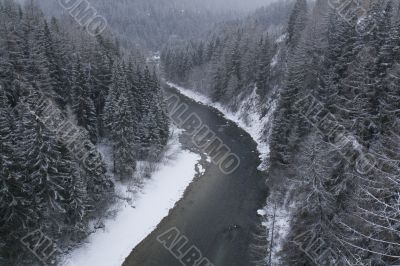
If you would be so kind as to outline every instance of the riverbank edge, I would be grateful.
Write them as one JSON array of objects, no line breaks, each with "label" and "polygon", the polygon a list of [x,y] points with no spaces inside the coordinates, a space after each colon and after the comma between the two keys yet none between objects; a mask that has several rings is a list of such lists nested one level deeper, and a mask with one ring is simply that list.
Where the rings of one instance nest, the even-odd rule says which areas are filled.
[{"label": "riverbank edge", "polygon": [[[260,106],[255,102],[259,100],[254,89],[248,97],[244,99],[244,103],[238,108],[239,112],[235,113],[231,111],[225,106],[220,103],[213,102],[210,98],[193,90],[187,89],[173,82],[165,81],[166,85],[177,90],[183,95],[193,100],[202,104],[216,109],[224,115],[225,119],[232,121],[239,127],[248,133],[257,144],[257,148],[260,155],[261,163],[258,169],[261,171],[268,172],[269,168],[268,164],[270,151],[269,146],[269,137],[272,132],[273,115],[277,107],[277,101],[273,100],[270,105],[269,111],[263,116],[254,108],[244,116],[243,111],[248,111],[246,107],[250,104],[254,107]],[[273,265],[279,265],[280,261],[279,253],[283,247],[283,243],[286,238],[289,231],[291,218],[293,211],[296,207],[295,204],[291,203],[288,198],[292,189],[288,189],[285,193],[284,199],[280,193],[273,193],[266,199],[265,206],[256,212],[260,217],[261,225],[265,234],[261,237],[265,237],[268,244],[265,248],[265,263],[273,263]],[[263,136],[266,126],[268,131],[267,139]],[[247,123],[242,117],[250,118]]]},{"label": "riverbank edge", "polygon": [[[87,265],[106,266],[120,266],[138,244],[148,236],[169,213],[182,198],[186,190],[199,174],[201,174],[201,168],[199,164],[201,156],[193,152],[186,150],[178,140],[183,131],[177,130],[169,141],[168,148],[156,171],[152,174],[150,178],[144,182],[142,187],[134,197],[133,201],[129,203],[124,200],[120,200],[109,208],[111,210],[116,209],[116,214],[114,218],[105,220],[103,229],[98,230],[89,236],[85,243],[64,256],[62,266],[69,266]],[[116,185],[121,192],[130,190],[127,184],[116,183]],[[125,197],[122,194],[121,199]]]}]

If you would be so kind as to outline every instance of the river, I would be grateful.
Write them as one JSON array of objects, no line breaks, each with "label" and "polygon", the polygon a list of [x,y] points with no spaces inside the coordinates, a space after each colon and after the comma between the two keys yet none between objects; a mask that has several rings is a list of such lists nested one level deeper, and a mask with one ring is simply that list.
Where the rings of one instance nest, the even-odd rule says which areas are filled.
[{"label": "river", "polygon": [[[234,173],[227,175],[222,173],[217,165],[209,164],[206,168],[205,174],[201,177],[196,179],[187,189],[184,196],[175,206],[168,215],[149,236],[138,245],[125,260],[123,266],[177,266],[184,265],[177,259],[156,238],[172,228],[177,228],[181,234],[187,237],[189,242],[182,250],[195,246],[200,250],[203,256],[207,258],[216,266],[249,266],[254,264],[250,246],[254,241],[254,234],[258,234],[259,222],[257,210],[264,206],[268,192],[265,182],[265,174],[257,170],[260,161],[256,143],[247,133],[232,122],[225,119],[219,111],[196,102],[182,95],[175,91],[188,106],[190,111],[197,114],[201,119],[203,123],[210,127],[225,144],[231,148],[233,153],[239,156],[241,162],[240,166]],[[192,148],[189,141],[182,140],[188,148]],[[132,225],[134,231],[134,221]]]}]

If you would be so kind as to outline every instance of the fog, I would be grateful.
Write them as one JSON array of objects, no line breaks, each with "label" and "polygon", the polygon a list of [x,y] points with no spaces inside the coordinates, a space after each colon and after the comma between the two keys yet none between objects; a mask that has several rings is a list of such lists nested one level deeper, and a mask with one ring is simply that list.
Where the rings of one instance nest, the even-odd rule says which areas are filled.
[{"label": "fog", "polygon": [[203,5],[211,9],[226,10],[247,11],[249,11],[255,9],[259,7],[268,5],[270,3],[279,0],[245,0],[247,1],[239,0],[186,0],[186,2],[196,1],[201,3]]},{"label": "fog", "polygon": [[[198,38],[213,29],[214,24],[239,18],[243,18],[258,8],[279,1],[284,2],[289,0],[175,0],[66,0],[15,0],[21,3],[25,3],[33,1],[39,4],[47,16],[61,17],[68,18],[68,13],[73,13],[73,16],[85,16],[89,9],[94,8],[97,14],[105,18],[112,33],[117,38],[123,47],[131,47],[133,43],[139,46],[144,50],[159,51],[164,44],[170,40],[185,40]],[[60,3],[63,3],[71,7],[73,11],[66,12]]]},{"label": "fog", "polygon": [[[278,1],[280,0],[244,0],[246,1],[240,0],[177,0],[173,1],[169,0],[164,0],[162,1],[170,2],[174,2],[182,4],[185,6],[205,7],[212,10],[225,11],[231,11],[229,10],[238,11],[250,11],[255,9],[259,7],[265,6],[272,2]],[[41,3],[52,2],[57,2],[54,0],[33,0],[34,1]],[[90,3],[95,4],[98,0],[82,0]],[[27,2],[32,0],[20,0],[16,0],[17,2],[22,3]],[[141,2],[141,0],[131,0],[127,2]],[[81,0],[70,0],[80,2]],[[120,0],[113,0],[116,1],[122,1]]]}]

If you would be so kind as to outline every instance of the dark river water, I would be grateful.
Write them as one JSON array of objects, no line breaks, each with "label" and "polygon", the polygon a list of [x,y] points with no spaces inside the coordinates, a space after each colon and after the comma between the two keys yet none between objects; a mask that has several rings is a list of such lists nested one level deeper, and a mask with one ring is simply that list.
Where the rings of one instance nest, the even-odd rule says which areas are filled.
[{"label": "dark river water", "polygon": [[[245,266],[254,265],[250,247],[254,240],[254,235],[258,233],[259,221],[257,210],[263,207],[267,196],[267,188],[265,184],[265,174],[257,170],[260,161],[255,142],[248,134],[233,123],[223,118],[221,114],[216,110],[195,102],[180,94],[181,99],[189,106],[189,110],[199,116],[204,124],[208,125],[241,160],[240,166],[234,173],[227,175],[222,173],[217,165],[209,164],[204,175],[196,179],[187,189],[184,196],[151,234],[136,247],[126,259],[123,265],[128,266],[179,266],[184,265],[176,258],[158,241],[157,237],[172,228],[176,228],[189,240],[188,244],[182,247],[182,251],[193,246],[197,247],[204,257],[208,258],[215,266]],[[190,148],[190,142],[183,140],[184,145]]]}]

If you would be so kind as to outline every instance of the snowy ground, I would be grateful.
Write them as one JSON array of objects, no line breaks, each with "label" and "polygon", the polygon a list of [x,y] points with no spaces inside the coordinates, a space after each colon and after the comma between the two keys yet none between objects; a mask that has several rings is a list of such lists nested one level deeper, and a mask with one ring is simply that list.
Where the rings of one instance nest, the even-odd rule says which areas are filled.
[{"label": "snowy ground", "polygon": [[247,97],[241,100],[238,111],[234,113],[222,104],[213,102],[206,96],[192,90],[184,88],[171,82],[167,82],[168,85],[177,89],[184,95],[198,102],[215,108],[225,115],[226,118],[232,121],[247,132],[258,144],[258,149],[262,163],[259,168],[261,170],[267,170],[267,161],[270,151],[268,143],[270,142],[265,139],[265,130],[270,127],[270,123],[274,112],[276,108],[276,102],[272,102],[268,112],[264,117],[261,117],[259,109],[259,97],[256,93],[256,89]]},{"label": "snowy ground", "polygon": [[[290,222],[292,218],[292,214],[296,208],[296,205],[292,202],[289,201],[289,193],[286,194],[284,199],[276,194],[278,193],[273,193],[267,200],[266,206],[262,209],[258,210],[258,214],[264,218],[262,224],[262,226],[266,228],[267,232],[267,239],[269,244],[272,240],[272,248],[268,252],[272,252],[271,259],[271,265],[281,265],[280,257],[278,253],[282,250],[284,242],[289,232],[290,228]],[[289,192],[293,189],[288,189]]]},{"label": "snowy ground", "polygon": [[[196,174],[195,167],[201,156],[182,149],[181,145],[178,140],[178,136],[177,135],[170,141],[169,148],[164,158],[166,158],[149,180],[144,182],[143,186],[134,198],[132,205],[123,200],[119,202],[118,211],[114,219],[104,221],[105,229],[96,232],[89,236],[87,243],[72,252],[66,257],[64,265],[69,266],[120,266],[135,246],[154,230],[161,220],[168,215],[169,211],[183,195],[186,188],[193,180]],[[117,190],[123,196],[129,196],[131,189],[121,184],[116,184]],[[102,147],[101,150],[106,152],[106,148]],[[105,161],[111,161],[106,156]]]},{"label": "snowy ground", "polygon": [[[268,170],[267,162],[270,151],[268,138],[271,134],[271,127],[274,111],[275,113],[277,102],[272,100],[268,113],[262,118],[259,110],[259,100],[255,89],[249,96],[242,100],[236,113],[231,112],[228,108],[218,103],[213,103],[210,99],[203,95],[194,91],[184,88],[172,83],[167,82],[168,85],[176,88],[184,95],[194,100],[215,108],[222,112],[226,118],[234,122],[248,133],[257,143],[262,163],[259,168],[261,170]],[[268,232],[267,237],[268,243],[271,239],[272,228],[274,224],[272,252],[272,265],[279,265],[280,262],[278,254],[281,250],[290,228],[290,220],[294,209],[294,205],[288,202],[288,198],[278,200],[273,198],[278,194],[274,193],[267,199],[266,206],[257,213],[265,219],[262,226],[266,227]]]}]

